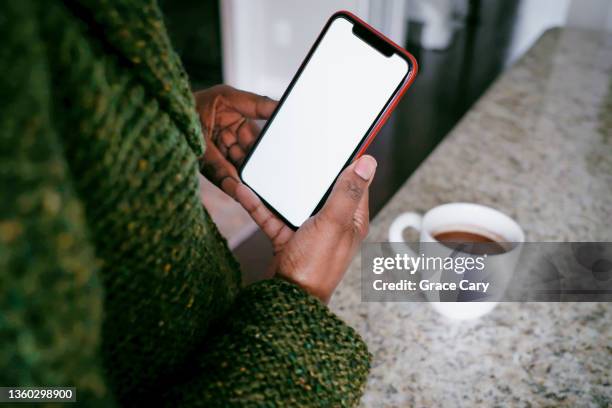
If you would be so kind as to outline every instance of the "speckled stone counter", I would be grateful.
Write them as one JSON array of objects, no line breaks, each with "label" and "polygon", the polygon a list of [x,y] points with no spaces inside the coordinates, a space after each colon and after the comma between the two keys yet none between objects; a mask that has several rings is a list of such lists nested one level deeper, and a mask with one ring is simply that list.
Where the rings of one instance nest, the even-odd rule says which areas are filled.
[{"label": "speckled stone counter", "polygon": [[[460,201],[482,203],[499,209],[516,219],[522,226],[529,241],[612,241],[612,35],[585,31],[556,29],[547,32],[529,52],[497,81],[402,187],[371,224],[369,242],[386,242],[388,228],[393,219],[403,211],[425,211],[441,203]],[[361,303],[360,280],[360,261],[356,258],[331,303],[331,307],[363,335],[374,357],[373,368],[362,403],[366,407],[397,406],[439,407],[504,406],[612,406],[612,303],[502,303],[490,314],[476,321],[457,323],[441,317],[426,303]]]}]

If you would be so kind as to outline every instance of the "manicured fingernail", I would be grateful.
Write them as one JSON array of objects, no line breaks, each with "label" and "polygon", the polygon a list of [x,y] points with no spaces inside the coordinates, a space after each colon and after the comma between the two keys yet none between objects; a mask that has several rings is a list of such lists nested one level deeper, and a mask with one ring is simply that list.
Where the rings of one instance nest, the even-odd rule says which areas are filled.
[{"label": "manicured fingernail", "polygon": [[377,166],[377,162],[373,157],[369,156],[364,156],[359,159],[355,166],[354,170],[357,175],[366,181],[370,180],[374,174]]}]

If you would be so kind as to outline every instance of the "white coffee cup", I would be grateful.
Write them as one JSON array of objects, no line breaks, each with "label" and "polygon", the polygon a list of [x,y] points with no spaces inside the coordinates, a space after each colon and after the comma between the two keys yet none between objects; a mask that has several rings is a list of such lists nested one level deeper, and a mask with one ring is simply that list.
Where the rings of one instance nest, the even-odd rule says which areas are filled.
[{"label": "white coffee cup", "polygon": [[[420,252],[425,256],[450,256],[454,250],[440,243],[434,236],[442,232],[455,231],[469,232],[489,237],[500,243],[511,243],[506,252],[488,255],[486,262],[486,269],[494,272],[496,276],[501,278],[497,283],[497,288],[506,287],[514,271],[520,255],[522,244],[525,240],[524,233],[520,226],[511,218],[497,210],[482,205],[469,203],[448,203],[433,208],[423,215],[415,212],[407,212],[400,215],[393,221],[389,229],[389,241],[397,251],[412,252],[404,242],[403,233],[406,228],[412,228],[420,232]],[[434,309],[444,316],[454,319],[473,319],[484,315],[492,310],[497,305],[498,301],[486,302],[440,302],[440,292],[424,292],[427,298]],[[438,273],[437,279],[441,278]]]}]

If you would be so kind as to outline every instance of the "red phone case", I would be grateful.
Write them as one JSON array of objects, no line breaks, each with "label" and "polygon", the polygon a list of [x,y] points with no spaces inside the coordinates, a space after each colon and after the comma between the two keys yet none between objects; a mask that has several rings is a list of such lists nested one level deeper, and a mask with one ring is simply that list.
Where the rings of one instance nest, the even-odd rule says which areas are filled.
[{"label": "red phone case", "polygon": [[374,28],[349,11],[342,10],[335,13],[329,20],[333,19],[338,15],[346,15],[351,19],[359,23],[379,38],[392,46],[395,50],[400,52],[410,60],[412,69],[399,90],[395,94],[393,99],[386,108],[385,111],[362,144],[362,146],[354,157],[353,161],[357,159],[363,155],[382,127],[386,122],[407,90],[414,81],[418,72],[418,64],[415,58],[407,51],[401,47]]}]

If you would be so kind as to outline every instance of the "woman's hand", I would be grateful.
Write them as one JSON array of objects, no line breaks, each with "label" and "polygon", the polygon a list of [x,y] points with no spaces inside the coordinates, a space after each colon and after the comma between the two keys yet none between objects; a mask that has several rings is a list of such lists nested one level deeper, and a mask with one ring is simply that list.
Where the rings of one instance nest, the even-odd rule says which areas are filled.
[{"label": "woman's hand", "polygon": [[363,156],[344,170],[337,180],[331,193],[323,208],[294,232],[275,216],[247,186],[240,184],[236,190],[236,198],[246,208],[257,223],[272,240],[275,252],[274,265],[275,272],[281,277],[295,283],[311,294],[327,303],[342,277],[368,231],[369,220],[368,201],[368,188],[374,176],[376,165],[375,159],[370,156]]},{"label": "woman's hand", "polygon": [[206,143],[206,150],[204,156],[200,159],[204,175],[227,194],[235,198],[235,189],[240,182],[237,169],[241,164],[257,138],[260,130],[254,120],[261,119],[268,119],[278,103],[267,97],[235,89],[226,85],[218,85],[195,93],[196,108],[200,117]]},{"label": "woman's hand", "polygon": [[273,243],[276,252],[289,238],[293,234],[292,230],[276,217],[264,206],[260,205],[257,210],[248,211],[252,205],[251,200],[243,194],[240,199],[237,195],[237,188],[241,186],[261,203],[247,187],[241,184],[237,170],[259,136],[260,130],[255,122],[256,119],[268,119],[276,107],[277,102],[267,97],[235,89],[226,85],[218,85],[208,89],[196,92],[194,96],[196,101],[196,108],[199,114],[207,146],[204,156],[200,159],[201,167],[206,178],[215,184],[227,194],[237,200],[252,216]]},{"label": "woman's hand", "polygon": [[333,292],[339,283],[361,242],[367,234],[369,221],[368,202],[368,189],[376,170],[376,161],[370,156],[364,156],[350,165],[338,178],[330,195],[323,208],[296,231],[292,230],[269,210],[249,188],[240,182],[237,169],[241,164],[259,135],[259,129],[254,120],[259,119],[268,119],[278,103],[266,97],[238,90],[225,85],[219,85],[194,94],[207,145],[205,153],[201,160],[205,176],[242,205],[272,242],[275,254],[273,267],[276,274],[298,285],[324,302],[328,302]]}]

